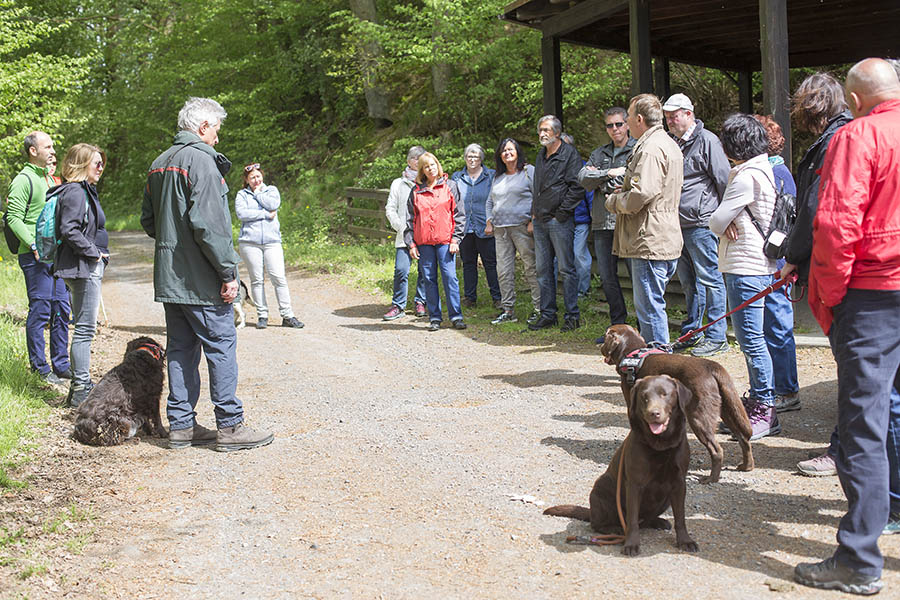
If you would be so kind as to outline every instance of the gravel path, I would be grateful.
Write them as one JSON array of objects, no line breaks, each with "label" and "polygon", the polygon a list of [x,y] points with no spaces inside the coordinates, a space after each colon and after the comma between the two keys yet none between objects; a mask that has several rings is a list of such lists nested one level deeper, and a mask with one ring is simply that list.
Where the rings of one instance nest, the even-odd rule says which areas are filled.
[{"label": "gravel path", "polygon": [[[628,430],[617,377],[590,346],[533,345],[527,334],[503,334],[480,322],[464,331],[425,332],[425,320],[380,321],[383,302],[324,277],[292,273],[290,283],[295,310],[307,328],[239,331],[240,392],[249,425],[274,431],[275,443],[257,450],[223,454],[206,449],[167,450],[162,440],[147,438],[109,449],[86,448],[68,438],[72,424],[63,410],[52,417],[53,432],[24,474],[33,482],[28,490],[0,496],[0,518],[8,531],[21,526],[32,550],[5,549],[17,561],[0,561],[0,596],[12,598],[428,598],[644,598],[663,594],[667,598],[821,598],[827,594],[792,584],[791,571],[797,561],[823,558],[832,552],[836,524],[846,505],[836,478],[807,478],[795,474],[794,464],[825,444],[834,421],[835,369],[827,348],[800,350],[803,410],[785,415],[783,435],[754,443],[757,469],[748,474],[733,471],[741,456],[736,443],[721,435],[727,464],[719,484],[704,487],[696,480],[708,471],[708,455],[691,435],[692,461],[687,494],[688,529],[701,547],[696,555],[677,551],[672,532],[643,532],[640,557],[625,558],[618,547],[573,546],[564,542],[567,535],[589,533],[587,524],[541,515],[542,504],[587,503],[587,492]],[[113,260],[102,289],[112,328],[104,328],[95,344],[95,368],[100,374],[117,362],[127,339],[144,333],[165,340],[162,306],[152,303],[150,240],[135,233],[112,236]],[[88,507],[92,518],[69,526],[75,534],[89,533],[80,549],[40,541],[47,528],[41,515],[74,505]],[[900,593],[900,536],[881,540],[887,559],[884,598]],[[742,389],[748,383],[743,357],[735,348],[719,358]],[[40,560],[47,570],[23,580],[16,575],[28,560]],[[204,391],[199,408],[201,423],[212,426],[212,410]]]}]

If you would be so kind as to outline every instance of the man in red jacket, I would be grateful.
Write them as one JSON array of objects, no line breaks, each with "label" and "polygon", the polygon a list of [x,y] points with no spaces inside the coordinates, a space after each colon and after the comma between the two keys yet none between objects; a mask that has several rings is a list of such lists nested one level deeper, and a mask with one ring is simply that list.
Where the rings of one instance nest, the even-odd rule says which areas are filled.
[{"label": "man in red jacket", "polygon": [[865,595],[877,593],[883,586],[880,577],[884,562],[877,543],[889,516],[889,464],[885,449],[892,387],[900,389],[900,150],[900,81],[890,63],[880,59],[865,59],[849,70],[845,86],[848,103],[855,119],[836,132],[828,148],[822,170],[809,281],[809,301],[816,318],[830,339],[838,369],[838,427],[841,443],[836,463],[838,474],[848,502],[848,511],[841,520],[837,536],[839,546],[833,556],[819,563],[802,563],[795,568],[795,580],[805,585]]}]

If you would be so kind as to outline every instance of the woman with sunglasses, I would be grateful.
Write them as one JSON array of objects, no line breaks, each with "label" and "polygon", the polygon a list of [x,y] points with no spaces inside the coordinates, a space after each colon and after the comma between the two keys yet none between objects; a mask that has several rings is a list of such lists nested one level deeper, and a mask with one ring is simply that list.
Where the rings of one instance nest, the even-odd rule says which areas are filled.
[{"label": "woman with sunglasses", "polygon": [[276,187],[264,184],[264,176],[259,163],[253,163],[244,167],[243,179],[245,187],[238,191],[235,201],[236,214],[241,223],[241,230],[239,238],[239,250],[249,272],[251,299],[257,311],[257,329],[266,329],[268,322],[268,310],[264,285],[264,269],[274,286],[283,327],[303,328],[304,324],[295,317],[292,309],[289,291],[285,274],[284,257],[277,211],[281,204],[280,193]]},{"label": "woman with sunglasses", "polygon": [[[54,276],[64,280],[70,292],[74,327],[70,351],[72,378],[67,401],[70,406],[76,407],[84,401],[93,386],[90,376],[90,364],[91,344],[96,331],[97,316],[101,300],[101,283],[109,259],[108,234],[105,228],[105,215],[99,201],[96,186],[103,172],[106,161],[106,154],[96,146],[81,143],[70,147],[63,161],[62,174],[66,182],[48,191],[48,196],[58,192],[57,209],[57,228],[60,241],[53,267]],[[60,315],[54,318],[68,318]]]}]

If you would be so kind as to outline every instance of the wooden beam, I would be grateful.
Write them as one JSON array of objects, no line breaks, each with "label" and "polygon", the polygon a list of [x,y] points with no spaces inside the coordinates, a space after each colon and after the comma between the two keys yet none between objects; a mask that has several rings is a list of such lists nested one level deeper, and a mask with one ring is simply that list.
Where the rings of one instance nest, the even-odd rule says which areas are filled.
[{"label": "wooden beam", "polygon": [[559,37],[552,37],[544,36],[541,41],[543,96],[543,114],[553,114],[563,121],[562,93],[560,49],[560,42]]},{"label": "wooden beam", "polygon": [[764,114],[771,114],[780,125],[785,138],[785,144],[782,155],[788,168],[791,169],[791,125],[789,107],[790,96],[789,81],[789,66],[786,0],[759,0],[760,36],[760,46],[762,61]]},{"label": "wooden beam", "polygon": [[647,92],[652,94],[653,88],[652,59],[650,45],[650,0],[629,0],[629,14],[630,18],[629,39],[632,73],[632,83],[631,90],[633,95]]},{"label": "wooden beam", "polygon": [[752,82],[752,71],[740,71],[738,74],[738,86],[739,108],[740,112],[745,113],[753,113]]},{"label": "wooden beam", "polygon": [[617,12],[624,11],[629,4],[628,0],[585,0],[566,10],[562,13],[546,19],[541,27],[545,36],[559,36],[584,27],[588,27],[597,21]]},{"label": "wooden beam", "polygon": [[670,60],[666,57],[658,57],[654,59],[654,87],[655,93],[663,102],[671,95],[670,74]]}]

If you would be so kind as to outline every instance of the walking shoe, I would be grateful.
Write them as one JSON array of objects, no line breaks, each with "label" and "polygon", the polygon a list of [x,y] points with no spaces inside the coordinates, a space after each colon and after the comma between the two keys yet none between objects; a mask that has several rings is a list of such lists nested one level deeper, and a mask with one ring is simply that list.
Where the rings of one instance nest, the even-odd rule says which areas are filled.
[{"label": "walking shoe", "polygon": [[462,318],[452,321],[452,324],[453,328],[459,330],[463,330],[467,329],[467,325],[464,321]]},{"label": "walking shoe", "polygon": [[94,385],[94,384],[90,382],[86,384],[71,384],[66,400],[67,405],[73,408],[76,408],[85,401]]},{"label": "walking shoe", "polygon": [[672,344],[673,352],[679,352],[688,350],[700,344],[705,340],[705,336],[702,334],[696,335],[683,341],[677,341]]},{"label": "walking shoe", "polygon": [[186,448],[192,446],[204,446],[216,443],[217,439],[217,431],[206,428],[196,422],[193,427],[177,430],[170,430],[169,435],[169,449],[176,449]]},{"label": "walking shoe", "polygon": [[259,329],[265,329],[267,328],[268,320],[266,317],[259,317],[256,324],[256,328]]},{"label": "walking shoe", "polygon": [[427,316],[427,312],[425,303],[417,302],[415,306],[415,316],[418,318],[422,318]]},{"label": "walking shoe", "polygon": [[427,329],[429,331],[438,331],[440,328],[441,322],[439,321],[431,321]]},{"label": "walking shoe", "polygon": [[504,311],[497,317],[490,322],[495,325],[505,323],[512,323],[517,322],[517,318],[513,311]]},{"label": "walking shoe", "polygon": [[889,516],[888,522],[883,530],[882,535],[891,535],[900,533],[900,512],[891,512]]},{"label": "walking shoe", "polygon": [[528,329],[535,331],[545,328],[551,327],[557,325],[558,321],[557,318],[546,318],[541,316],[533,323],[528,323]]},{"label": "walking shoe", "polygon": [[826,453],[808,460],[797,462],[797,468],[801,474],[812,477],[831,476],[837,475],[835,458],[826,452]]},{"label": "walking shoe", "polygon": [[266,432],[257,432],[247,427],[241,422],[231,427],[219,428],[218,430],[215,450],[223,452],[255,448],[266,445],[272,442],[274,438],[273,434]]},{"label": "walking shoe", "polygon": [[704,338],[703,342],[695,346],[690,350],[690,355],[698,357],[710,357],[727,352],[729,348],[727,341],[722,341],[718,342]]},{"label": "walking shoe", "polygon": [[580,319],[576,318],[565,318],[563,324],[560,329],[563,332],[573,331],[581,326]]},{"label": "walking shoe", "polygon": [[494,299],[493,301],[493,305],[495,309],[499,310],[502,308],[501,299]]},{"label": "walking shoe", "polygon": [[45,374],[40,374],[40,378],[45,382],[54,385],[65,385],[66,381],[51,371]]},{"label": "walking shoe", "polygon": [[291,316],[293,317],[286,318],[282,320],[282,327],[288,327],[301,329],[306,325],[297,319],[298,318]]},{"label": "walking shoe", "polygon": [[839,564],[833,556],[818,563],[801,563],[796,566],[794,572],[794,580],[803,585],[823,589],[834,589],[849,593],[861,595],[872,595],[878,593],[883,588],[883,583],[878,576],[864,576],[851,568]]},{"label": "walking shoe", "polygon": [[461,303],[463,307],[472,307],[476,306],[477,300],[472,298],[464,297]]},{"label": "walking shoe", "polygon": [[67,380],[71,380],[72,378],[72,373],[71,369],[68,369],[68,370],[56,373],[56,376],[61,379]]},{"label": "walking shoe", "polygon": [[527,319],[526,322],[529,325],[536,323],[540,318],[541,317],[540,312],[535,310],[531,314]]},{"label": "walking shoe", "polygon": [[392,305],[390,309],[383,316],[383,321],[391,321],[399,318],[403,316],[404,312],[401,308],[396,305]]},{"label": "walking shoe", "polygon": [[750,441],[756,440],[767,436],[778,435],[781,431],[781,427],[774,406],[768,405],[761,402],[757,402],[748,409],[748,416],[750,420],[752,431]]},{"label": "walking shoe", "polygon": [[774,405],[778,413],[800,410],[800,404],[799,391],[791,394],[776,394]]}]

